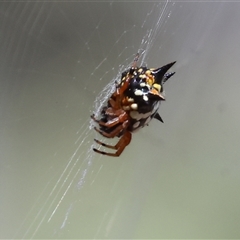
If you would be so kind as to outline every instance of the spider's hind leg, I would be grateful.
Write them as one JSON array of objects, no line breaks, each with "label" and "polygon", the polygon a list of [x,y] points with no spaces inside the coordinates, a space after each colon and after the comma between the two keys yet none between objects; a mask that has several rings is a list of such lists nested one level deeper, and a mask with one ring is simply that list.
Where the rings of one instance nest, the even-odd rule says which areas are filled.
[{"label": "spider's hind leg", "polygon": [[98,150],[99,149],[94,148],[92,149],[96,152],[104,155],[117,157],[120,156],[123,151],[127,145],[131,142],[132,134],[128,131],[126,131],[122,136],[116,145],[114,146],[103,143],[101,141],[94,139],[97,143],[105,147],[113,149],[117,149],[118,150],[114,153],[110,153]]}]

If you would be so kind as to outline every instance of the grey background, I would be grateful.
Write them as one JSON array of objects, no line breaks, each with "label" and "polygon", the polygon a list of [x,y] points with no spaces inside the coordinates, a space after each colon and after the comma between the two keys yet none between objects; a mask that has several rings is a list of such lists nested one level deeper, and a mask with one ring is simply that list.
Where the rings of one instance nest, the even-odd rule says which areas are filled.
[{"label": "grey background", "polygon": [[[239,148],[240,132],[239,96],[240,84],[239,76],[240,40],[240,4],[235,2],[128,2],[27,2],[0,2],[0,155],[0,238],[147,238],[240,238],[240,174],[240,152]],[[112,83],[122,68],[130,65],[139,48],[146,50],[139,62],[155,68],[176,60],[177,64],[173,68],[177,73],[165,86],[167,101],[161,105],[160,112],[165,124],[154,121],[146,128],[133,135],[133,141],[119,158],[111,158],[93,154],[91,149],[95,133],[89,129],[90,115],[95,109],[95,99],[108,83]]]}]

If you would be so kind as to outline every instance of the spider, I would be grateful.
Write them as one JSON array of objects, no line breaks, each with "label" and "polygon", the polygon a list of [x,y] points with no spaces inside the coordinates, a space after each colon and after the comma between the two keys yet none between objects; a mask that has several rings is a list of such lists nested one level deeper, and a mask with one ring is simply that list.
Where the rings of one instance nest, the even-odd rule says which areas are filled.
[{"label": "spider", "polygon": [[137,67],[137,62],[139,57],[138,53],[132,64],[131,68],[122,73],[120,84],[116,83],[116,88],[114,93],[110,97],[107,103],[108,104],[101,109],[101,115],[100,119],[96,119],[94,113],[90,117],[97,123],[99,128],[94,127],[95,130],[106,138],[112,138],[116,137],[120,138],[116,145],[113,146],[102,142],[96,139],[95,142],[107,148],[116,150],[116,152],[112,153],[101,151],[95,148],[92,148],[95,152],[109,156],[117,157],[121,155],[126,146],[131,142],[132,133],[149,124],[150,121],[154,118],[162,122],[164,122],[158,112],[160,102],[165,100],[163,93],[163,85],[169,78],[175,74],[175,72],[167,72],[176,62],[172,62],[157,69],[144,67]]}]

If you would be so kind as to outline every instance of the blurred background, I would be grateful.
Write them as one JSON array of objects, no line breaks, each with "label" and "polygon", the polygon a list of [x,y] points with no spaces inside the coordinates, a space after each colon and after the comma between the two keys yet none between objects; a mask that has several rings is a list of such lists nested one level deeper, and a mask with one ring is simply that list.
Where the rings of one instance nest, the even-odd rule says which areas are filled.
[{"label": "blurred background", "polygon": [[[239,79],[240,41],[240,4],[236,2],[176,2],[168,1],[150,2],[133,1],[129,2],[107,1],[102,2],[62,1],[9,1],[0,3],[0,198],[0,239],[70,238],[87,239],[160,238],[240,238],[240,147]],[[159,111],[165,124],[153,120],[149,126],[134,134],[131,143],[119,158],[103,156],[92,152],[93,138],[102,139],[89,127],[91,115],[103,102],[105,97],[109,95],[112,85],[123,69],[130,66],[138,51],[144,51],[139,61],[139,65],[159,67],[172,61],[177,61],[172,70],[177,72],[165,85],[166,99]],[[117,139],[106,139],[107,143],[114,144]]]}]

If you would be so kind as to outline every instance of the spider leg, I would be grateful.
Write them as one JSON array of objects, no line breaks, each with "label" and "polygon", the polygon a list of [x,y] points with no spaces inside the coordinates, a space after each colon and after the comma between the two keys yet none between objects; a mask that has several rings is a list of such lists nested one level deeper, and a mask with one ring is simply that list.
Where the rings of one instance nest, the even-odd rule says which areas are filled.
[{"label": "spider leg", "polygon": [[135,68],[136,68],[138,59],[139,59],[140,55],[140,53],[137,53],[132,64],[132,67]]},{"label": "spider leg", "polygon": [[128,76],[122,85],[120,85],[120,88],[117,88],[116,95],[118,96],[122,96],[125,90],[127,90],[127,89],[129,86],[129,80],[132,78],[129,77]]},{"label": "spider leg", "polygon": [[114,126],[127,120],[128,120],[128,114],[127,116],[126,112],[122,111],[122,113],[116,117],[112,119],[107,121],[107,122],[98,121],[97,123],[101,126],[109,127],[110,128]]},{"label": "spider leg", "polygon": [[106,109],[105,114],[109,116],[113,116],[114,117],[119,116],[124,113],[126,113],[121,109],[115,109],[110,107]]},{"label": "spider leg", "polygon": [[93,114],[90,116],[92,120],[93,120],[97,123],[102,126],[105,126],[106,122],[104,122],[95,118],[94,114]]},{"label": "spider leg", "polygon": [[114,146],[107,144],[104,143],[96,139],[93,140],[100,145],[104,146],[105,147],[113,149],[117,149],[115,144],[115,146]]},{"label": "spider leg", "polygon": [[[119,96],[120,95],[121,97],[124,92],[129,86],[129,80],[132,78],[128,76],[122,85],[118,86],[120,87],[118,89],[117,87],[116,96]],[[140,55],[140,53],[137,53],[132,64],[132,66],[130,72],[132,71],[132,73],[130,74],[131,76],[134,70],[137,66],[137,63],[139,59]]]},{"label": "spider leg", "polygon": [[95,118],[95,114],[93,114],[90,116],[92,120],[93,120],[97,123],[101,122]]},{"label": "spider leg", "polygon": [[[121,108],[121,102],[124,96],[123,97],[123,93],[127,90],[129,86],[129,82],[131,79],[131,75],[132,75],[134,70],[137,66],[137,62],[140,56],[140,53],[137,53],[132,64],[132,66],[130,72],[130,76],[128,75],[124,81],[117,85],[116,90],[112,95],[113,96],[109,99],[109,103],[113,108],[117,109]],[[115,100],[112,99],[114,98]]]},{"label": "spider leg", "polygon": [[118,103],[112,98],[110,98],[108,102],[112,108],[117,109],[119,109]]},{"label": "spider leg", "polygon": [[124,110],[120,109],[114,109],[110,107],[105,111],[105,115],[109,116],[113,119],[110,119],[106,122],[101,121],[96,119],[94,114],[93,113],[90,117],[97,123],[102,126],[111,127],[119,123],[123,122],[128,119],[126,112]]},{"label": "spider leg", "polygon": [[101,142],[97,140],[95,140],[97,143],[108,148],[115,149],[117,149],[118,150],[114,153],[110,153],[98,150],[99,149],[94,148],[92,149],[96,152],[104,155],[116,157],[120,156],[123,151],[127,145],[131,142],[131,138],[132,136],[130,132],[128,131],[126,131],[120,139],[118,143],[114,146],[109,145]]},{"label": "spider leg", "polygon": [[113,130],[113,131],[109,133],[102,131],[99,129],[95,127],[94,126],[94,130],[101,134],[102,135],[108,138],[113,138],[118,135],[119,131],[120,133],[122,129],[122,125],[119,126]]},{"label": "spider leg", "polygon": [[129,121],[127,120],[123,122],[124,123],[118,126],[112,131],[109,133],[102,131],[99,129],[95,127],[94,126],[95,131],[96,131],[102,135],[108,138],[115,138],[113,137],[118,136],[119,133],[124,130],[128,127]]}]

